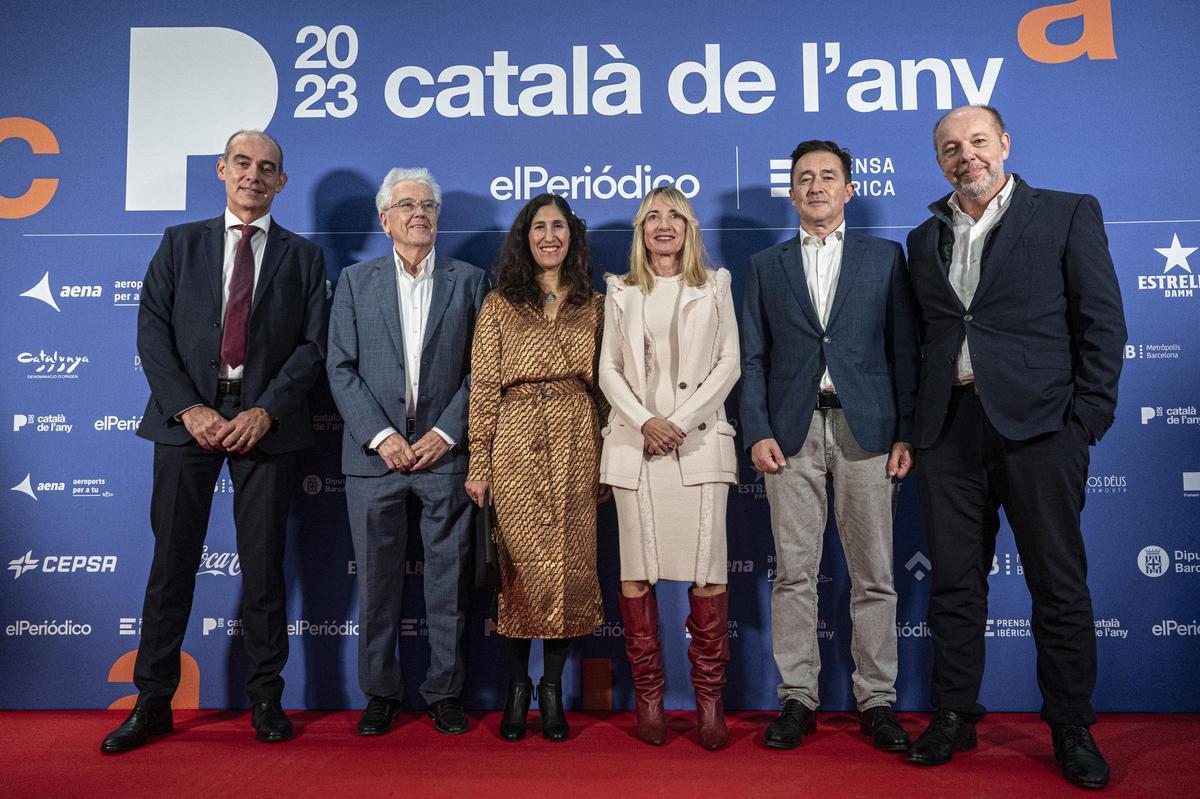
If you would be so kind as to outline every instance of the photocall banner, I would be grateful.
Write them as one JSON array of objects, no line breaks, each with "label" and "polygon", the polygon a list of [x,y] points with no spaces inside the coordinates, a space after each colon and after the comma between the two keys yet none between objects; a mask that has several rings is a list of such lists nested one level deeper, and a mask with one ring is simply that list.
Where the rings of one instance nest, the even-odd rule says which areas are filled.
[{"label": "photocall banner", "polygon": [[[132,667],[153,541],[149,521],[152,445],[134,436],[148,392],[134,342],[142,276],[166,226],[219,215],[225,200],[214,162],[232,130],[263,128],[282,142],[289,181],[272,210],[279,222],[323,245],[332,284],[346,265],[389,252],[372,201],[390,166],[427,166],[445,189],[438,250],[486,268],[519,207],[538,192],[562,193],[588,222],[599,287],[603,271],[623,273],[637,203],[654,186],[674,185],[695,203],[713,262],[731,269],[738,297],[749,255],[795,234],[797,218],[787,196],[790,151],[804,138],[832,138],[852,150],[856,193],[847,209],[849,227],[899,241],[949,189],[933,157],[931,128],[941,113],[963,103],[989,103],[1001,109],[1013,138],[1008,168],[1035,186],[1096,194],[1102,205],[1130,330],[1116,423],[1092,454],[1084,518],[1101,663],[1095,703],[1100,711],[1200,711],[1195,665],[1200,659],[1200,213],[1195,186],[1200,10],[1187,3],[1017,0],[959,8],[942,2],[747,2],[690,8],[634,3],[233,3],[8,3],[0,39],[0,437],[0,706],[10,708],[122,707],[133,702]],[[342,421],[322,384],[310,420],[319,440],[297,474],[286,561],[290,650],[284,700],[288,707],[345,708],[363,704],[356,682],[357,588],[338,452]],[[731,646],[727,706],[737,709],[774,708],[778,678],[770,648],[773,547],[763,482],[744,458],[728,513]],[[231,519],[232,485],[224,474],[218,484],[184,650],[179,707],[244,707],[246,663],[240,639],[240,570]],[[1032,710],[1040,706],[1023,566],[1006,528],[992,564],[984,704],[995,710]],[[926,708],[931,654],[926,611],[930,564],[912,478],[902,484],[894,541],[900,650],[899,707]],[[577,646],[565,685],[573,707],[629,709],[632,695],[617,609],[618,553],[615,513],[608,504],[597,531],[607,621]],[[821,691],[825,709],[852,708],[848,579],[832,523],[820,571]],[[496,707],[506,677],[487,595],[477,594],[467,629],[468,706]],[[413,535],[400,630],[409,704],[427,663],[421,547]],[[684,585],[660,585],[670,707],[690,707]]]}]

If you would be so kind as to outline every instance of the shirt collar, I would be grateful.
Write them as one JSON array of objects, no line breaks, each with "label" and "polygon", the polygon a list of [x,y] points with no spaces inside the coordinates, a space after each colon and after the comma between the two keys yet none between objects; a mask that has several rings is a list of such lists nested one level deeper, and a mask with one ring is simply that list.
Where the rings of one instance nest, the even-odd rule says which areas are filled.
[{"label": "shirt collar", "polygon": [[[269,212],[250,223],[264,232],[268,232],[271,224],[271,216]],[[244,224],[226,207],[224,214],[224,222],[226,230],[234,226]]]},{"label": "shirt collar", "polygon": [[435,255],[436,247],[431,248],[427,256],[422,260],[418,275],[414,277],[405,270],[404,265],[394,247],[393,248],[393,258],[397,272],[413,280],[420,280],[432,277],[432,273],[434,269]]},{"label": "shirt collar", "polygon": [[[1015,187],[1016,180],[1014,175],[1006,175],[1006,181],[1000,192],[990,201],[984,213],[999,211],[1006,208]],[[957,197],[957,192],[953,192],[948,199],[948,204],[955,214],[966,214],[962,210]]]},{"label": "shirt collar", "polygon": [[808,232],[801,225],[800,234],[803,245],[819,245],[825,243],[830,243],[830,238],[834,238],[836,241],[840,242],[844,240],[846,228],[846,223],[844,219],[841,224],[825,238],[824,242],[817,236]]}]

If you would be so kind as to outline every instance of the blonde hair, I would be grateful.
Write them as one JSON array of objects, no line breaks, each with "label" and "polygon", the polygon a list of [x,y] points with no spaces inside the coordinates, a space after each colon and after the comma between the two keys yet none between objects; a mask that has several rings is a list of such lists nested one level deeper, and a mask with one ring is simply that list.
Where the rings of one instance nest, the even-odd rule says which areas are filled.
[{"label": "blonde hair", "polygon": [[680,214],[686,221],[683,248],[679,254],[682,264],[683,281],[689,286],[702,287],[707,283],[710,275],[709,261],[703,244],[699,224],[692,206],[686,196],[673,186],[661,186],[653,190],[645,196],[633,220],[633,238],[629,257],[630,271],[620,279],[627,285],[636,286],[645,294],[651,293],[655,285],[655,274],[651,266],[644,239],[644,225],[654,199],[661,197],[671,209]]}]

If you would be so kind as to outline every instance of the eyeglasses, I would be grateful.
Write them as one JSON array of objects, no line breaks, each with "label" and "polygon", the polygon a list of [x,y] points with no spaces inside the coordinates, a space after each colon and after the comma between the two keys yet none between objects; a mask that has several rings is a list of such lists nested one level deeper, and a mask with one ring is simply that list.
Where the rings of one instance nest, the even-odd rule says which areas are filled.
[{"label": "eyeglasses", "polygon": [[399,209],[406,215],[411,215],[415,213],[418,208],[430,215],[437,215],[440,210],[441,204],[433,200],[418,201],[411,199],[404,199],[389,206],[387,210]]}]

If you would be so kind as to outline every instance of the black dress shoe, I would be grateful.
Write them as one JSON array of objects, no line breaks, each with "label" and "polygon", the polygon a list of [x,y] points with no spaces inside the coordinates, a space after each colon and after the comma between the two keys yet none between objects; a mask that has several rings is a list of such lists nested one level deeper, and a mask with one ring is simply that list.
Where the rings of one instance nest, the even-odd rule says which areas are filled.
[{"label": "black dress shoe", "polygon": [[172,709],[168,706],[158,707],[138,704],[123,723],[105,737],[100,747],[102,753],[119,753],[137,748],[148,742],[151,737],[167,733],[173,729]]},{"label": "black dress shoe", "polygon": [[509,681],[508,693],[500,726],[500,734],[505,740],[514,741],[522,739],[526,733],[527,717],[531,702],[533,689],[532,682],[527,678],[523,681]]},{"label": "black dress shoe", "polygon": [[368,703],[361,716],[357,726],[357,735],[362,736],[376,736],[385,734],[389,731],[393,721],[400,715],[402,708],[400,701],[393,699],[375,696],[370,696]]},{"label": "black dress shoe", "polygon": [[285,714],[278,700],[269,700],[254,704],[252,712],[252,724],[255,730],[257,740],[268,743],[287,741],[292,735],[292,724]]},{"label": "black dress shoe", "polygon": [[548,682],[542,679],[537,686],[538,701],[542,722],[542,736],[553,742],[560,742],[565,741],[569,733],[569,726],[566,719],[563,703],[561,683],[554,683]]},{"label": "black dress shoe", "polygon": [[896,719],[893,709],[890,705],[882,705],[866,709],[860,715],[860,731],[872,739],[874,747],[882,751],[897,752],[908,751],[911,742],[908,735]]},{"label": "black dress shoe", "polygon": [[1105,787],[1109,780],[1109,767],[1086,726],[1076,725],[1052,725],[1052,738],[1055,757],[1061,764],[1063,776],[1068,782],[1083,788],[1097,789]]},{"label": "black dress shoe", "polygon": [[782,749],[791,749],[801,745],[803,735],[815,733],[815,711],[804,706],[798,699],[788,699],[778,717],[765,730],[765,743],[767,747]]},{"label": "black dress shoe", "polygon": [[427,713],[435,723],[435,728],[441,733],[451,735],[465,733],[468,729],[468,722],[462,705],[459,699],[455,697],[448,697],[437,701],[427,707]]},{"label": "black dress shoe", "polygon": [[944,709],[937,711],[931,723],[908,751],[908,761],[915,764],[933,766],[948,763],[955,751],[965,751],[975,748],[977,741],[974,723],[956,712]]}]

